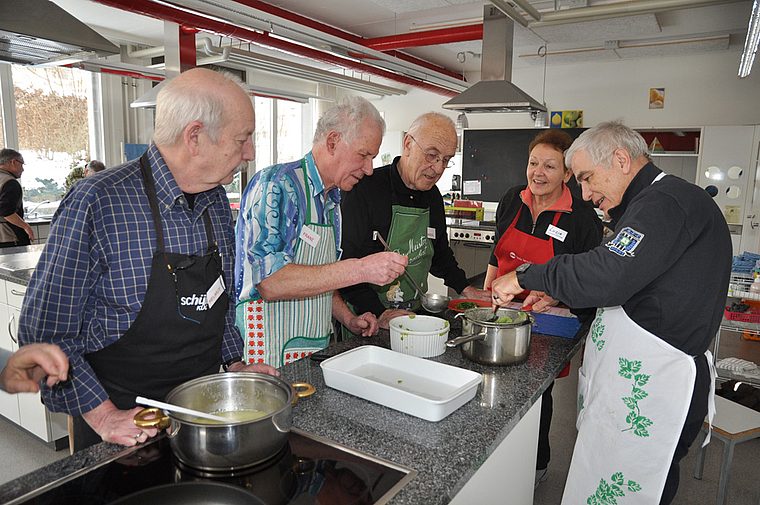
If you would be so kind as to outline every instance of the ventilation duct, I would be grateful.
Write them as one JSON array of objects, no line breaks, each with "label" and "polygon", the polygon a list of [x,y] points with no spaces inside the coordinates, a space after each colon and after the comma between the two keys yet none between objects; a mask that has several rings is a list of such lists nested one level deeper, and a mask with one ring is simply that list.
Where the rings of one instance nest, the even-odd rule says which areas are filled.
[{"label": "ventilation duct", "polygon": [[82,60],[96,55],[107,56],[119,53],[120,49],[86,25],[49,0],[0,0],[0,61],[18,64],[31,65],[53,64],[58,65]]},{"label": "ventilation duct", "polygon": [[481,80],[460,94],[443,104],[442,108],[461,111],[466,113],[485,112],[546,112],[546,107],[538,102],[511,82],[513,46],[514,22],[495,7],[488,5],[484,7],[483,44],[481,66]]}]

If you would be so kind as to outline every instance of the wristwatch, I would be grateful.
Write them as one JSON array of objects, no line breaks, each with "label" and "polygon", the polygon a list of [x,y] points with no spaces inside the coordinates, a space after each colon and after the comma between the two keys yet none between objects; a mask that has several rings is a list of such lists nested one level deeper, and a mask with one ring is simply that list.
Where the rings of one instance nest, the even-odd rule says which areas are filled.
[{"label": "wristwatch", "polygon": [[516,279],[519,287],[525,290],[526,288],[524,284],[524,278],[525,274],[528,269],[532,264],[530,263],[524,263],[516,268]]},{"label": "wristwatch", "polygon": [[242,362],[242,356],[238,356],[238,357],[230,359],[222,364],[222,367],[225,372],[227,372],[230,366],[235,363],[238,362]]}]

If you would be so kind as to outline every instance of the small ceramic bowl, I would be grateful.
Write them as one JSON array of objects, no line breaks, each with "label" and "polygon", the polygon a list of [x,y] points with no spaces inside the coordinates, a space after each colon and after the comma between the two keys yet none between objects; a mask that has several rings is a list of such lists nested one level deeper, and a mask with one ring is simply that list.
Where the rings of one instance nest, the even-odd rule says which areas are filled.
[{"label": "small ceramic bowl", "polygon": [[447,320],[433,316],[419,315],[408,315],[395,318],[390,321],[390,332],[391,350],[419,357],[433,357],[445,353],[450,326]]}]

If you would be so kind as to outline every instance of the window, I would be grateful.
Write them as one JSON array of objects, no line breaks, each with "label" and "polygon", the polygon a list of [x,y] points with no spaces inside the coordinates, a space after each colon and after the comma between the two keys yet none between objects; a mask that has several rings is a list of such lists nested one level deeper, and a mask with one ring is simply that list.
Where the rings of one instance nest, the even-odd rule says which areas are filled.
[{"label": "window", "polygon": [[89,160],[90,142],[88,109],[87,102],[90,89],[89,72],[62,67],[36,68],[12,65],[13,90],[19,150],[25,159],[25,169],[20,181],[24,190],[24,204],[27,213],[47,216],[52,215],[65,192],[66,184],[73,184],[77,173],[83,175],[84,167]]},{"label": "window", "polygon": [[277,100],[276,104],[277,116],[277,164],[300,159],[305,154],[302,150],[302,128],[301,119],[302,105],[296,102],[281,100]]}]

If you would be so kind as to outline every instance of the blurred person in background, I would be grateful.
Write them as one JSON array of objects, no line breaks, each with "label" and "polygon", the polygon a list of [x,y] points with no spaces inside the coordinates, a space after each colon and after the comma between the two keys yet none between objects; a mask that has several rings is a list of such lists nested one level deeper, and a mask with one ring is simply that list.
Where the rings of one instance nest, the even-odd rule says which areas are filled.
[{"label": "blurred person in background", "polygon": [[22,155],[16,150],[5,148],[0,151],[0,247],[8,247],[30,245],[34,240],[34,233],[30,225],[23,220],[24,215],[23,202],[23,192],[19,180],[24,170],[24,161]]},{"label": "blurred person in background", "polygon": [[87,165],[85,169],[85,177],[90,176],[105,169],[105,165],[100,161],[96,160],[91,160]]}]

